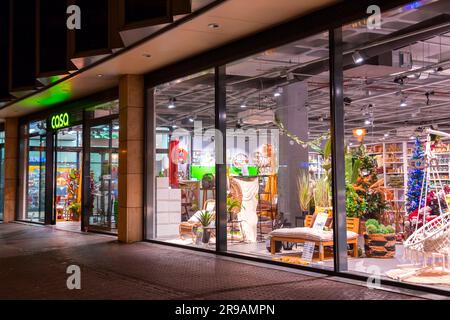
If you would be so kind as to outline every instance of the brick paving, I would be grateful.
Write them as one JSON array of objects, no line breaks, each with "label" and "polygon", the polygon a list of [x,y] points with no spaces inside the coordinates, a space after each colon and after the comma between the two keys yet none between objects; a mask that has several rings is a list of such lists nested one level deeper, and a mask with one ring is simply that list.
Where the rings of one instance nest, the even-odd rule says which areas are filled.
[{"label": "brick paving", "polygon": [[[324,299],[379,299],[386,300],[409,299],[420,299],[418,296],[381,290],[370,290],[363,286],[335,280],[323,275],[314,276],[270,268],[259,264],[244,263],[238,260],[176,248],[147,243],[139,243],[128,245],[118,243],[113,237],[94,234],[86,234],[57,230],[53,228],[18,224],[0,224],[0,299],[184,299],[214,299],[218,300],[239,299],[309,300]],[[82,290],[68,290],[66,286],[66,268],[73,264],[81,266]]]}]

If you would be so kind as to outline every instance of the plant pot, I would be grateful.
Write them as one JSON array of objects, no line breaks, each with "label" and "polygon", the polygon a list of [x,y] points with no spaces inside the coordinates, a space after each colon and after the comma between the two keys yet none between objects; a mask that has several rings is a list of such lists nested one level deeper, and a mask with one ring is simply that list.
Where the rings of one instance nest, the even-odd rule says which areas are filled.
[{"label": "plant pot", "polygon": [[395,256],[396,234],[369,234],[365,233],[364,236],[365,246],[364,244],[365,249],[365,253],[367,257],[374,258],[392,258]]},{"label": "plant pot", "polygon": [[[282,246],[282,242],[280,241],[275,241],[275,252],[277,253],[281,252]],[[269,252],[271,252],[271,241],[272,240],[268,239],[266,241],[266,247]]]},{"label": "plant pot", "polygon": [[202,243],[206,244],[209,243],[210,237],[211,234],[210,234],[209,230],[207,230],[203,229],[202,238]]}]

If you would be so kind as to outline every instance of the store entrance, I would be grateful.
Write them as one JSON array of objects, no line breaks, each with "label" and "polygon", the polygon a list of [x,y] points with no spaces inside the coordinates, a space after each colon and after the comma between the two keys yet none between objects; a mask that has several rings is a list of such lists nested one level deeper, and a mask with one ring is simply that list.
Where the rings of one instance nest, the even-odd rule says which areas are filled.
[{"label": "store entrance", "polygon": [[81,125],[59,130],[55,133],[54,164],[54,220],[58,228],[76,231],[81,231],[82,211],[82,165],[83,161],[82,156],[82,139],[83,127]]}]

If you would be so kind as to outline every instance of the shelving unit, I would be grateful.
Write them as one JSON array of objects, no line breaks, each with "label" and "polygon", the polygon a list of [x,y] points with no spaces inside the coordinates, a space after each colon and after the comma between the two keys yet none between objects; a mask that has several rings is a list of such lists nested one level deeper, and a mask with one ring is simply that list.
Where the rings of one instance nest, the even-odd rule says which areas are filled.
[{"label": "shelving unit", "polygon": [[[384,178],[384,187],[390,190],[394,193],[394,202],[399,203],[399,210],[406,212],[405,205],[408,179],[409,161],[411,158],[414,146],[414,141],[403,141],[401,142],[389,142],[373,144],[366,144],[368,154],[376,157],[379,164],[377,171],[379,178]],[[429,177],[431,182],[440,180],[444,184],[450,184],[450,144],[443,144],[435,153],[438,160],[438,178]],[[436,187],[432,183],[431,188]]]},{"label": "shelving unit", "polygon": [[316,180],[320,179],[324,174],[325,176],[325,171],[323,168],[323,159],[321,155],[319,153],[315,152],[309,152],[309,171],[312,175],[315,181]]}]

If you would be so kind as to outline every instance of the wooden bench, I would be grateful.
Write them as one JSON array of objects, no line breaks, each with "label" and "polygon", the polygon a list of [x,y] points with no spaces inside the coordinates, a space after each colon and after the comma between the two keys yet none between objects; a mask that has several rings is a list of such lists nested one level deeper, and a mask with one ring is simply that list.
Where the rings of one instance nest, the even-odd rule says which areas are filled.
[{"label": "wooden bench", "polygon": [[[324,247],[333,247],[333,240],[324,241],[318,240],[313,240],[299,237],[272,235],[271,238],[271,254],[274,255],[275,253],[275,242],[278,241],[288,242],[295,243],[314,242],[318,246],[319,250],[319,260],[322,261],[324,260]],[[359,230],[359,218],[346,218],[347,231],[351,231],[358,234]],[[358,257],[358,236],[355,237],[351,239],[347,239],[347,243],[353,245],[352,257]],[[305,227],[311,228],[313,215],[307,215],[305,218]],[[302,229],[300,228],[292,228],[295,229]]]}]

